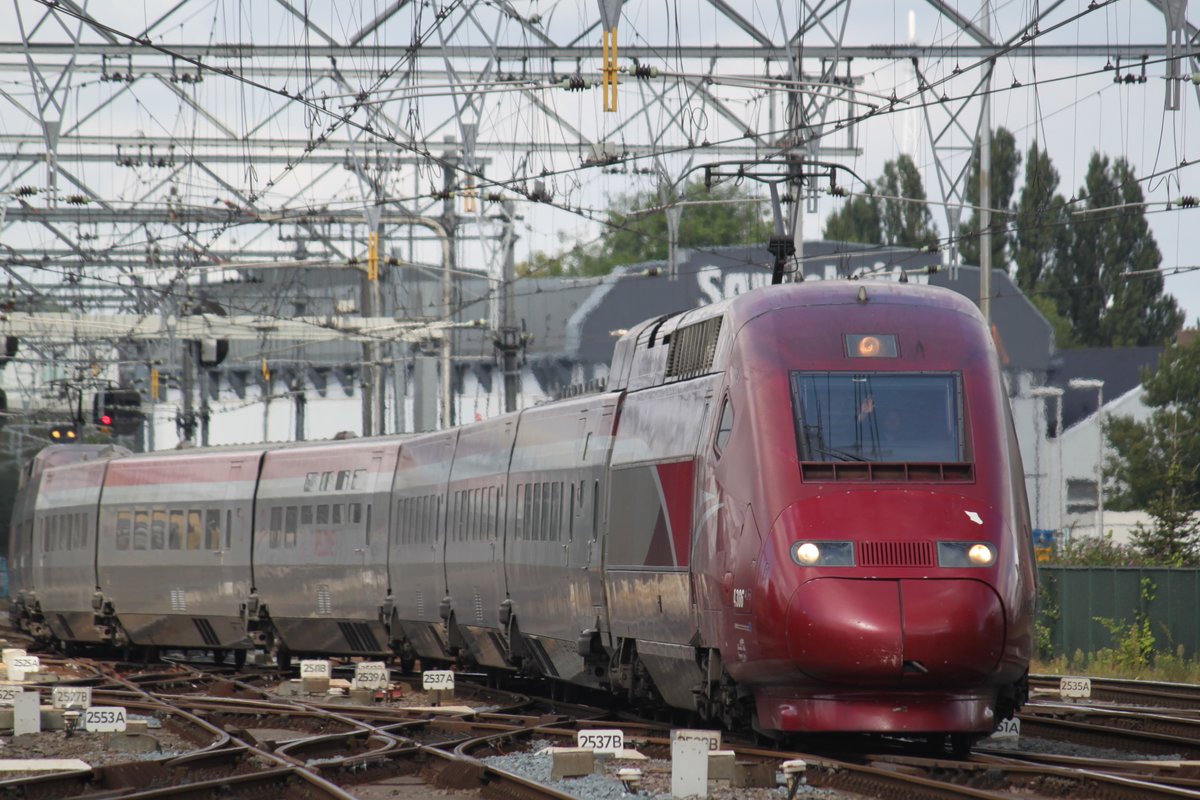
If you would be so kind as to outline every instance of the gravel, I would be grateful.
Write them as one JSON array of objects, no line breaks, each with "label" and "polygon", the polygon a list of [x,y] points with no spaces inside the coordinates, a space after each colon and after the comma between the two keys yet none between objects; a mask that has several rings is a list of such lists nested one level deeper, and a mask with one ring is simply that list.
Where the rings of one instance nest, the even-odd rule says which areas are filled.
[{"label": "gravel", "polygon": [[1022,736],[1018,739],[988,740],[979,747],[999,751],[1016,751],[1049,755],[1055,755],[1097,759],[1120,760],[1182,760],[1183,756],[1179,754],[1164,755],[1139,753],[1084,745],[1055,740],[1042,739],[1030,736]]},{"label": "gravel", "polygon": [[[669,760],[627,761],[604,760],[603,772],[582,777],[551,781],[552,758],[550,754],[537,754],[537,751],[551,745],[549,741],[533,741],[529,751],[485,758],[483,763],[534,781],[583,800],[618,800],[635,797],[651,800],[670,800],[671,765]],[[778,787],[769,789],[712,788],[707,797],[719,800],[781,800],[787,797],[782,775],[777,774]],[[643,775],[640,791],[635,795],[626,791],[616,776],[617,770],[630,767],[641,768]],[[797,797],[831,798],[845,796],[833,791],[801,785]]]}]

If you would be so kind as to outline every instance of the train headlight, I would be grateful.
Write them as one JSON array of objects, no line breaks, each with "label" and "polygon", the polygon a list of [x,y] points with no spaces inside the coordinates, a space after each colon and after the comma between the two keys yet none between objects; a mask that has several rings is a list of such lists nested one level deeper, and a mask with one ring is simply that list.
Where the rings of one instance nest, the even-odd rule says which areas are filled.
[{"label": "train headlight", "polygon": [[793,544],[791,548],[791,556],[796,563],[802,566],[854,566],[854,551],[852,542],[820,541],[801,541]]},{"label": "train headlight", "polygon": [[996,550],[991,544],[978,542],[938,542],[938,555],[939,565],[943,567],[987,567],[994,564],[996,557]]}]

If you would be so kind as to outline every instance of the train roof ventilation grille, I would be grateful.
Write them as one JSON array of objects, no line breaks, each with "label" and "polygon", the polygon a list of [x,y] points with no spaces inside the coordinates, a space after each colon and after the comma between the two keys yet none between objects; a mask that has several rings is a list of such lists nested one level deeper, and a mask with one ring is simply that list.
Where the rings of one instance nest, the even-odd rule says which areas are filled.
[{"label": "train roof ventilation grille", "polygon": [[864,567],[933,567],[936,561],[933,542],[921,542],[885,541],[887,542],[860,542],[858,564]]},{"label": "train roof ventilation grille", "polygon": [[802,479],[807,482],[846,481],[920,483],[973,483],[975,479],[972,462],[865,462],[850,461],[846,462],[801,462]]},{"label": "train roof ventilation grille", "polygon": [[715,358],[716,349],[723,317],[717,316],[700,322],[678,328],[670,336],[667,358],[666,375],[667,379],[684,380],[711,372]]}]

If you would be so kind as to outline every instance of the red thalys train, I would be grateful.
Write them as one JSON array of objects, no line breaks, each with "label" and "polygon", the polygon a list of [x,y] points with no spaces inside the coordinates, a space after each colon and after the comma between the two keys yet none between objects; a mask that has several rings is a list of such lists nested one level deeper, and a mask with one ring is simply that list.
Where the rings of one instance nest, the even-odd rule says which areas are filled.
[{"label": "red thalys train", "polygon": [[959,742],[989,731],[1024,702],[1036,578],[1021,463],[994,344],[981,314],[959,294],[933,288],[874,282],[826,282],[762,288],[718,304],[645,322],[618,341],[607,390],[453,429],[416,436],[130,454],[117,448],[76,445],[48,447],[26,467],[10,535],[14,614],[33,634],[67,643],[232,650],[271,648],[284,660],[295,654],[389,654],[522,670],[690,710],[733,727],[752,724],[761,730],[957,734]]}]

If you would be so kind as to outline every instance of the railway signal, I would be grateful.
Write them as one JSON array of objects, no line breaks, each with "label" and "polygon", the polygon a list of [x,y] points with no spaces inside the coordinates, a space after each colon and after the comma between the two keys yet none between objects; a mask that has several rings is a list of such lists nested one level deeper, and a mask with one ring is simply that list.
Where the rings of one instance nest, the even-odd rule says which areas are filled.
[{"label": "railway signal", "polygon": [[135,433],[143,425],[144,415],[141,408],[141,395],[136,389],[106,388],[95,395],[93,401],[93,423],[98,426],[123,435]]},{"label": "railway signal", "polygon": [[49,437],[52,442],[58,444],[69,444],[78,442],[78,431],[75,423],[67,423],[65,424],[59,424],[51,427],[49,433]]}]

